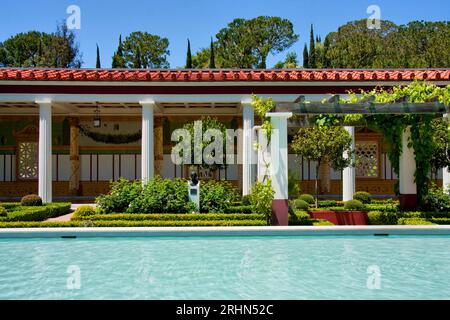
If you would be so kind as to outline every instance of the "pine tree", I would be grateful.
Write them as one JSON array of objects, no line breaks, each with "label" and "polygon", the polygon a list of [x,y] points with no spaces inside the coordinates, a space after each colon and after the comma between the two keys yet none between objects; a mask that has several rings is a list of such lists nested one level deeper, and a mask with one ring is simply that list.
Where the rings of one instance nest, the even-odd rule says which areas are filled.
[{"label": "pine tree", "polygon": [[303,67],[305,68],[309,68],[309,60],[308,49],[306,43],[305,43],[303,51]]},{"label": "pine tree", "polygon": [[211,36],[210,49],[210,59],[209,68],[213,69],[216,68],[215,65],[215,59],[214,46],[212,37]]},{"label": "pine tree", "polygon": [[315,41],[314,36],[313,25],[311,24],[310,40],[309,57],[308,61],[309,67],[310,68],[316,68],[317,66],[316,54],[315,49]]},{"label": "pine tree", "polygon": [[97,53],[96,62],[96,68],[101,68],[100,56],[99,47],[97,43],[97,50],[96,55]]},{"label": "pine tree", "polygon": [[193,65],[192,67],[192,57],[191,52],[190,41],[188,38],[187,55],[186,60],[186,64],[185,68],[188,69],[192,69]]}]

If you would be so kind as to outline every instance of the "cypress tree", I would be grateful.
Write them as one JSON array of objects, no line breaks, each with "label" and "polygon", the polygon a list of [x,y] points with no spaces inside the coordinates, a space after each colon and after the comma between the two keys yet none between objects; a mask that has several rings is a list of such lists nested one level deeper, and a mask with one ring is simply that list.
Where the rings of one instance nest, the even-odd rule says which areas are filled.
[{"label": "cypress tree", "polygon": [[214,46],[213,41],[211,36],[210,49],[210,59],[209,68],[213,69],[216,68],[215,65],[215,59]]},{"label": "cypress tree", "polygon": [[190,69],[192,69],[193,65],[192,67],[192,57],[191,52],[190,41],[188,38],[187,55],[186,60],[186,64],[185,68]]},{"label": "cypress tree", "polygon": [[309,68],[309,60],[308,49],[306,43],[305,43],[303,51],[303,67],[305,68]]},{"label": "cypress tree", "polygon": [[327,53],[329,49],[330,45],[330,42],[329,37],[326,37],[324,41],[323,61],[325,69],[326,68],[329,68],[331,65],[331,63],[328,57],[327,58]]},{"label": "cypress tree", "polygon": [[119,39],[119,43],[117,51],[114,53],[112,63],[112,68],[125,68],[125,61],[123,57],[123,52],[122,39],[120,34]]},{"label": "cypress tree", "polygon": [[101,68],[100,55],[98,44],[97,45],[97,50],[96,55],[97,53],[96,62],[96,68]]},{"label": "cypress tree", "polygon": [[316,68],[317,66],[316,60],[315,43],[313,27],[313,26],[311,23],[310,39],[309,58],[308,63],[310,68]]},{"label": "cypress tree", "polygon": [[133,63],[133,68],[139,69],[142,68],[142,64],[140,48],[138,45],[135,52],[135,55]]}]

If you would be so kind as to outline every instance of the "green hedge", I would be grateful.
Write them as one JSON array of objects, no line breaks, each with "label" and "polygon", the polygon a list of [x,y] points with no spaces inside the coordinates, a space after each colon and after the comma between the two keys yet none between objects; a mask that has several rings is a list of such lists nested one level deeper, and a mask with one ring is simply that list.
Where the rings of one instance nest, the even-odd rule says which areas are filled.
[{"label": "green hedge", "polygon": [[100,214],[85,216],[75,214],[72,218],[73,221],[84,221],[88,220],[95,221],[112,221],[116,220],[133,221],[196,221],[194,220],[203,221],[233,220],[265,220],[265,218],[258,214],[244,214],[240,213],[220,214],[172,214],[165,213],[157,214]]},{"label": "green hedge", "polygon": [[251,205],[242,205],[238,206],[232,206],[224,210],[224,213],[242,213],[251,214],[253,210]]},{"label": "green hedge", "polygon": [[401,218],[398,220],[398,224],[401,225],[432,225],[435,224],[429,221],[424,218],[419,218],[413,217],[415,218]]},{"label": "green hedge", "polygon": [[205,220],[183,221],[175,221],[171,220],[167,221],[158,220],[154,221],[144,221],[110,220],[99,220],[97,221],[78,221],[56,222],[27,222],[23,221],[17,222],[0,222],[0,228],[21,228],[52,227],[159,227],[204,226],[262,226],[266,225],[266,220]]},{"label": "green hedge", "polygon": [[450,218],[430,218],[429,221],[435,224],[445,225],[450,224]]},{"label": "green hedge", "polygon": [[0,221],[41,221],[45,220],[49,218],[55,217],[69,213],[71,207],[71,203],[51,203],[43,206],[17,207],[15,211],[8,212],[8,215],[5,217],[0,217]]},{"label": "green hedge", "polygon": [[290,212],[289,217],[289,225],[313,225],[314,219],[311,219],[310,215],[304,211],[298,210],[294,212]]}]

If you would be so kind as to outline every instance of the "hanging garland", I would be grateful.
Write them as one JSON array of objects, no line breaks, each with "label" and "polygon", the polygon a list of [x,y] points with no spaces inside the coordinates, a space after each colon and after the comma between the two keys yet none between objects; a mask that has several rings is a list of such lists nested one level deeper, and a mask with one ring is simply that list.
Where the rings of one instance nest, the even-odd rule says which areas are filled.
[{"label": "hanging garland", "polygon": [[141,131],[139,130],[138,132],[129,134],[105,134],[97,132],[91,131],[85,126],[79,125],[78,127],[81,133],[86,136],[97,142],[109,144],[126,144],[138,141],[141,139]]}]

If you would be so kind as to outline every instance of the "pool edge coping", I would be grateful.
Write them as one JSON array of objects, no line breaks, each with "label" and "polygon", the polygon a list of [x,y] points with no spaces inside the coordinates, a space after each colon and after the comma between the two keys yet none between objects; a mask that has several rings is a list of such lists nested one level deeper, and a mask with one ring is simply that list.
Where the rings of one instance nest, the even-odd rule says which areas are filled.
[{"label": "pool edge coping", "polygon": [[391,235],[450,235],[450,225],[386,226],[377,225],[379,226],[273,226],[209,227],[70,227],[48,228],[8,228],[0,229],[0,238],[41,238],[64,237],[70,238],[105,237],[142,237],[163,236],[176,237],[199,236],[320,236],[345,235],[349,236],[358,235],[386,236]]}]

